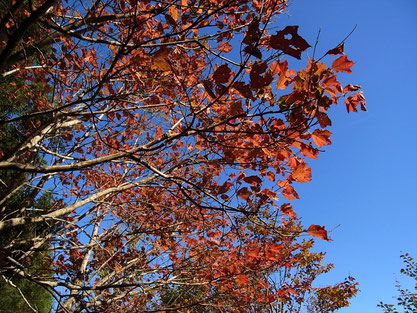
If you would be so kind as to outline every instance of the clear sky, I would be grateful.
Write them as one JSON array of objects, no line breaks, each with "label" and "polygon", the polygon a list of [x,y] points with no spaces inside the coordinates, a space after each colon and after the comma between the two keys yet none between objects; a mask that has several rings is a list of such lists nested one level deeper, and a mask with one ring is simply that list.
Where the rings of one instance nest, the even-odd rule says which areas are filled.
[{"label": "clear sky", "polygon": [[289,10],[291,17],[281,17],[277,24],[288,25],[300,25],[299,32],[310,44],[314,43],[319,27],[321,31],[318,51],[322,53],[336,46],[357,24],[357,28],[345,44],[345,52],[355,63],[352,74],[344,76],[343,81],[362,85],[368,102],[368,112],[352,113],[348,114],[343,103],[333,110],[332,144],[319,156],[319,160],[310,162],[313,169],[313,181],[298,187],[301,200],[295,201],[294,206],[306,225],[313,223],[324,225],[329,229],[340,224],[330,235],[335,240],[329,243],[320,240],[316,247],[327,252],[326,261],[335,263],[335,269],[324,277],[322,283],[335,283],[352,274],[359,282],[361,291],[353,301],[351,307],[338,311],[342,313],[371,313],[383,311],[375,306],[380,302],[396,303],[392,297],[396,295],[395,280],[402,280],[400,253],[408,252],[417,259],[417,75],[417,0],[388,1],[384,0],[295,0]]}]

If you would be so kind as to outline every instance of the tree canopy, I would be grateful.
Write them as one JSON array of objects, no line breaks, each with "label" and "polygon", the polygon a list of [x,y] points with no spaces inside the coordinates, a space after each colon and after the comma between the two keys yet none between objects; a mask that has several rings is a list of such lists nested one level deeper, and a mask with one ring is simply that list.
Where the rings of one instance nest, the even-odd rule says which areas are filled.
[{"label": "tree canopy", "polygon": [[417,264],[414,260],[412,256],[407,253],[400,256],[403,260],[405,267],[401,269],[401,273],[410,278],[414,280],[413,282],[414,286],[412,291],[409,290],[401,286],[400,282],[397,281],[397,285],[396,286],[399,293],[396,299],[397,305],[384,303],[382,301],[376,306],[381,307],[384,313],[398,313],[401,306],[401,312],[408,313],[414,313],[417,309]]},{"label": "tree canopy", "polygon": [[[312,252],[313,236],[330,241],[325,227],[318,225],[303,226],[289,201],[297,199],[296,184],[312,180],[308,158],[317,159],[322,146],[331,144],[329,108],[343,100],[349,112],[365,109],[365,99],[358,85],[340,83],[338,75],[350,72],[354,64],[344,53],[344,41],[323,55],[316,55],[315,43],[309,43],[300,35],[298,26],[280,26],[278,22],[287,7],[286,0],[216,0],[140,1],[130,0],[60,1],[56,0],[22,1],[4,1],[0,13],[0,50],[1,96],[0,129],[2,136],[0,147],[1,194],[0,232],[7,240],[1,242],[0,271],[5,280],[26,279],[49,291],[54,298],[53,309],[59,312],[262,312],[296,312],[305,301],[311,312],[329,312],[346,305],[358,289],[352,277],[337,285],[315,288],[312,284],[316,276],[330,270],[331,266],[322,264],[323,254]],[[32,261],[40,254],[44,267],[34,267]],[[308,48],[312,58],[302,59]]]}]

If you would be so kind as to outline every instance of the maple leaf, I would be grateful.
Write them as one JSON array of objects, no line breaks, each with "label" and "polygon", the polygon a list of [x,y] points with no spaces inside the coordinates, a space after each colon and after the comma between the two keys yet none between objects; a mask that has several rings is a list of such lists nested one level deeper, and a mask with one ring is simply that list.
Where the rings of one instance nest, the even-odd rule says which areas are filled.
[{"label": "maple leaf", "polygon": [[290,82],[292,81],[291,76],[294,75],[294,71],[288,69],[288,62],[289,61],[285,60],[283,61],[273,62],[271,66],[271,70],[273,74],[279,74],[279,77],[277,83],[277,88],[280,89],[285,89]]},{"label": "maple leaf", "polygon": [[250,45],[244,48],[244,52],[245,52],[249,54],[258,58],[258,59],[262,59],[262,54],[259,48],[252,46],[254,45]]},{"label": "maple leaf", "polygon": [[[250,87],[253,89],[259,89],[263,88],[268,85],[273,81],[273,77],[271,73],[269,72],[265,73],[268,68],[267,64],[264,62],[256,62],[255,65],[254,63],[250,72]],[[266,74],[265,75],[261,75],[264,73]]]},{"label": "maple leaf", "polygon": [[219,44],[217,48],[219,51],[227,53],[231,51],[233,47],[232,46],[230,43],[226,42],[223,42]]},{"label": "maple leaf", "polygon": [[359,85],[355,85],[349,84],[345,86],[343,90],[343,92],[350,92],[360,90],[362,87]]},{"label": "maple leaf", "polygon": [[248,200],[250,196],[252,193],[253,192],[249,191],[247,187],[242,187],[244,188],[239,189],[237,193],[237,196],[246,201],[247,200]]},{"label": "maple leaf", "polygon": [[247,45],[250,45],[258,41],[260,38],[261,33],[259,29],[259,21],[256,19],[250,23],[248,27],[248,31],[245,34],[244,38],[242,42]]},{"label": "maple leaf", "polygon": [[254,175],[253,176],[249,176],[244,178],[243,180],[247,183],[255,186],[258,185],[260,185],[262,182],[262,178],[261,180],[258,176]]},{"label": "maple leaf", "polygon": [[217,84],[227,83],[231,75],[231,70],[226,63],[217,68],[213,74],[213,79],[216,83]]},{"label": "maple leaf", "polygon": [[301,183],[302,182],[307,182],[311,181],[311,168],[309,168],[305,162],[301,162],[292,173],[292,176],[294,180]]},{"label": "maple leaf", "polygon": [[312,133],[312,137],[315,144],[320,148],[324,145],[328,145],[332,143],[331,142],[329,138],[332,133],[328,130],[317,129]]},{"label": "maple leaf", "polygon": [[281,212],[290,217],[296,217],[296,213],[294,212],[292,207],[291,204],[288,203],[284,203],[280,208]]},{"label": "maple leaf", "polygon": [[237,283],[239,287],[243,287],[249,284],[250,282],[249,276],[244,274],[240,274],[235,276],[235,280]]},{"label": "maple leaf", "polygon": [[319,121],[320,127],[324,128],[332,125],[331,121],[327,114],[322,112],[317,112],[316,115],[317,120]]},{"label": "maple leaf", "polygon": [[315,159],[319,158],[317,157],[319,152],[318,150],[312,147],[310,143],[305,144],[303,143],[301,144],[300,145],[300,153],[304,155],[305,156]]},{"label": "maple leaf", "polygon": [[343,54],[344,52],[344,43],[334,48],[327,51],[326,54],[330,55],[334,55]]},{"label": "maple leaf", "polygon": [[164,71],[168,71],[172,69],[171,68],[170,64],[167,59],[168,55],[169,55],[171,50],[167,48],[163,47],[154,53],[153,58],[153,63],[157,69]]},{"label": "maple leaf", "polygon": [[360,105],[362,111],[366,111],[366,100],[363,95],[362,92],[358,92],[360,93],[357,93],[352,96],[346,98],[345,100],[346,106],[348,113],[354,111],[352,112],[357,112],[357,106]]},{"label": "maple leaf", "polygon": [[233,88],[234,88],[245,98],[252,99],[253,97],[253,95],[249,85],[248,85],[243,82],[234,82],[233,84]]},{"label": "maple leaf", "polygon": [[[287,54],[301,60],[301,55],[303,51],[310,47],[310,46],[302,37],[298,35],[297,30],[298,32],[298,26],[288,26],[283,29],[285,30],[278,31],[276,35],[271,35],[269,42],[270,46],[274,49],[280,50]],[[290,39],[286,39],[286,36],[290,36],[292,37]]]},{"label": "maple leaf", "polygon": [[[343,91],[336,72],[350,72],[351,60],[340,58],[333,62],[333,68],[312,59],[292,70],[284,55],[300,59],[309,44],[299,35],[297,26],[289,26],[271,36],[266,33],[286,7],[288,1],[157,1],[113,0],[111,6],[83,3],[82,11],[75,2],[41,1],[29,12],[26,1],[9,1],[2,26],[12,36],[3,38],[0,62],[1,75],[7,78],[0,85],[9,96],[0,113],[13,118],[1,129],[5,136],[0,145],[0,173],[16,172],[14,180],[2,179],[2,188],[23,199],[20,204],[8,196],[0,196],[4,213],[0,225],[10,249],[0,249],[0,258],[27,256],[27,268],[0,265],[0,270],[28,271],[37,284],[38,269],[30,266],[36,247],[31,244],[34,233],[18,231],[34,224],[43,229],[39,235],[52,264],[40,272],[52,272],[48,279],[69,297],[62,298],[62,306],[70,308],[87,307],[93,312],[146,311],[182,310],[199,311],[201,300],[209,308],[232,308],[238,313],[281,303],[284,310],[302,304],[304,294],[317,294],[311,284],[315,277],[327,269],[321,266],[322,255],[311,252],[312,242],[299,237],[303,230],[291,205],[277,202],[283,197],[292,201],[299,197],[291,183],[310,181],[311,171],[304,159],[316,158],[320,147],[330,142],[328,109],[344,97],[349,112],[365,108],[365,100],[358,85],[347,84]],[[53,185],[69,194],[69,198],[54,194],[46,209],[26,216],[22,204],[32,202],[19,187],[30,183],[30,178],[42,175],[46,186]],[[338,306],[345,303],[346,296],[333,296],[331,287],[322,299]],[[71,31],[59,32],[53,24],[64,17]],[[71,285],[94,291],[94,298],[73,292]],[[327,240],[325,229],[315,225],[309,232]],[[34,188],[29,198],[43,199],[43,188]],[[328,50],[327,55],[343,55],[343,46]],[[179,277],[182,285],[173,287],[172,277]],[[276,284],[271,281],[280,275],[286,280]],[[19,129],[29,140],[23,140],[14,129]],[[68,278],[68,285],[59,285],[62,277]],[[50,98],[51,89],[54,93],[53,104]],[[314,129],[317,121],[322,129]],[[271,190],[262,185],[272,185]]]},{"label": "maple leaf", "polygon": [[347,56],[342,56],[332,62],[332,67],[335,72],[341,72],[352,73],[351,68],[354,64],[354,62],[349,60],[348,60]]},{"label": "maple leaf", "polygon": [[327,232],[323,226],[312,224],[307,230],[307,232],[311,235],[316,237],[327,241],[331,241],[330,237],[329,239],[327,233]]},{"label": "maple leaf", "polygon": [[283,189],[282,191],[282,195],[289,200],[292,200],[299,199],[299,195],[298,194],[295,190],[293,186],[288,185],[288,186]]}]

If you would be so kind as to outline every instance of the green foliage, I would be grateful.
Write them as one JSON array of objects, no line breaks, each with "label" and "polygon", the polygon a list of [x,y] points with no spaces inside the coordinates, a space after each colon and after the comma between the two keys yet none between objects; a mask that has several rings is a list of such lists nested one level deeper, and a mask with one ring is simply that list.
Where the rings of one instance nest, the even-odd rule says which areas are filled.
[{"label": "green foliage", "polygon": [[[32,239],[38,237],[47,232],[50,225],[44,223],[30,224],[0,232],[0,313],[25,312],[33,312],[21,295],[29,302],[31,306],[39,312],[49,312],[52,304],[52,296],[45,288],[28,279],[20,277],[8,270],[9,262],[5,256],[10,256],[24,266],[26,274],[34,274],[38,276],[46,276],[51,275],[51,268],[48,254],[41,252],[31,253],[29,257],[25,257],[25,253],[32,248]],[[54,200],[51,191],[42,191],[28,184],[31,175],[13,170],[2,170],[0,174],[0,198],[4,200],[0,208],[0,218],[15,216],[24,212],[25,217],[37,216],[49,211]],[[44,97],[49,97],[50,89],[46,84],[39,82],[27,83],[13,74],[5,78],[0,78],[0,119],[5,120],[30,113],[33,109],[34,104],[30,97],[34,94]],[[19,121],[0,124],[0,158],[5,159],[11,155],[26,141],[26,130],[35,127],[35,119],[27,119],[23,122]],[[25,156],[26,160],[40,164],[45,162],[37,152],[27,152]],[[13,240],[19,242],[13,249],[7,248]]]},{"label": "green foliage", "polygon": [[[25,279],[16,279],[12,281],[22,293],[31,306],[36,309],[40,313],[49,312],[52,304],[52,298],[48,291],[44,289],[35,283]],[[33,312],[26,303],[16,288],[12,287],[3,280],[0,283],[0,313],[14,313],[18,312],[22,313],[29,312]]]},{"label": "green foliage", "polygon": [[396,286],[400,296],[397,297],[397,307],[393,304],[386,304],[381,301],[377,306],[383,309],[383,313],[397,313],[401,312],[406,313],[413,313],[417,312],[417,264],[409,254],[400,255],[405,264],[405,268],[401,269],[401,273],[413,279],[414,281],[414,292],[409,291],[408,289],[404,289],[398,281]]}]

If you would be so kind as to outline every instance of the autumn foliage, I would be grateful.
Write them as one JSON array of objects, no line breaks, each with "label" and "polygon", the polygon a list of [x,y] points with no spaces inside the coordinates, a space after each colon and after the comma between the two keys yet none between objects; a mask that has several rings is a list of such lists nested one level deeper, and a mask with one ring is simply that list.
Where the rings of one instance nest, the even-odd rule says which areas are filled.
[{"label": "autumn foliage", "polygon": [[[308,159],[318,159],[320,149],[331,143],[329,108],[344,100],[348,111],[365,110],[365,100],[358,85],[341,85],[337,75],[350,72],[354,63],[344,54],[344,42],[320,56],[312,55],[299,71],[289,68],[296,61],[299,68],[306,50],[314,44],[303,39],[297,26],[272,27],[287,7],[286,0],[136,1],[132,0],[62,1],[9,1],[7,9],[1,10],[0,35],[0,58],[1,84],[9,89],[14,108],[2,108],[0,130],[7,134],[17,132],[21,135],[12,146],[0,146],[0,170],[11,175],[25,174],[25,183],[15,184],[8,178],[1,187],[0,231],[4,234],[14,229],[41,224],[49,231],[28,239],[17,235],[4,245],[0,259],[1,271],[8,277],[25,277],[48,289],[54,296],[58,312],[259,312],[275,307],[277,312],[292,312],[306,300],[318,312],[328,312],[346,305],[357,290],[353,278],[334,286],[315,288],[311,285],[316,276],[331,269],[321,264],[323,255],[311,252],[313,242],[309,235],[330,241],[326,228],[318,225],[302,226],[290,201],[299,198],[296,185],[312,180]],[[13,211],[8,204],[28,186],[34,190],[29,199],[37,200],[46,190],[54,196],[49,208],[35,210],[30,200]],[[27,270],[31,256],[38,250],[46,250],[45,260],[54,271],[48,275]],[[184,286],[196,292],[186,293]]]}]

